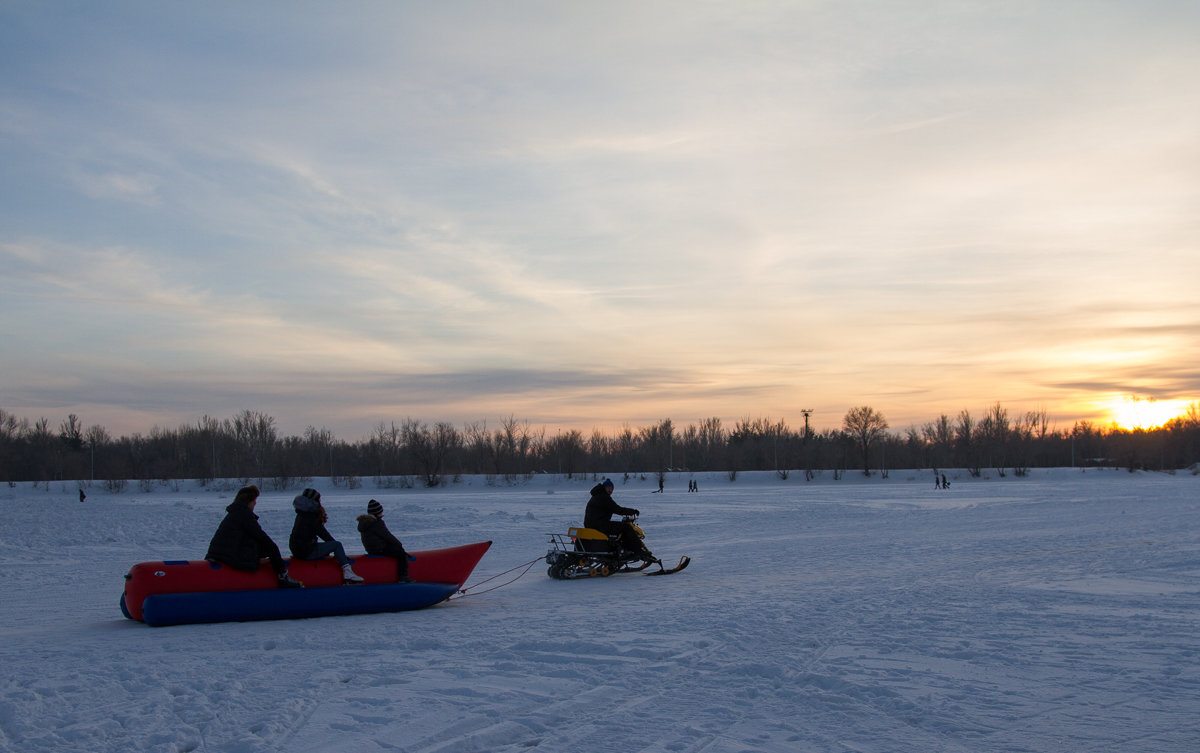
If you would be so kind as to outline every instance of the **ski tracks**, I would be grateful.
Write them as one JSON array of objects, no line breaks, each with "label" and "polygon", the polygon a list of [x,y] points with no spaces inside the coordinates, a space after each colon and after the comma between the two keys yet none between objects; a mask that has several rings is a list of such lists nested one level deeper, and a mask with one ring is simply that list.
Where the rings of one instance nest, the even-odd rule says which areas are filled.
[{"label": "ski tracks", "polygon": [[[767,649],[776,639],[763,637],[763,624],[748,631],[734,627],[701,637],[675,629],[688,624],[681,617],[654,636],[637,629],[607,630],[596,625],[591,635],[581,631],[544,640],[521,640],[507,647],[478,648],[490,654],[419,673],[411,683],[433,689],[423,694],[426,702],[438,705],[428,716],[459,719],[453,725],[422,731],[417,717],[391,740],[406,740],[396,748],[411,753],[444,753],[466,751],[510,752],[548,750],[713,752],[718,751],[791,751],[804,739],[802,711],[809,697],[841,693],[828,678],[810,672],[838,637],[789,639],[786,652]],[[779,628],[792,633],[797,627],[789,622]],[[451,674],[441,682],[438,673]]]}]

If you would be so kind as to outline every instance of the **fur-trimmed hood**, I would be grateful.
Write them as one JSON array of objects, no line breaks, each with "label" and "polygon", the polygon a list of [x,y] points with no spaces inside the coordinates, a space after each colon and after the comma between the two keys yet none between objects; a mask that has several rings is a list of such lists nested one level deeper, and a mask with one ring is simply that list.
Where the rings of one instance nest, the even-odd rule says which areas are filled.
[{"label": "fur-trimmed hood", "polygon": [[302,494],[296,496],[293,501],[294,510],[298,513],[315,513],[320,512],[322,506],[318,498],[316,499]]}]

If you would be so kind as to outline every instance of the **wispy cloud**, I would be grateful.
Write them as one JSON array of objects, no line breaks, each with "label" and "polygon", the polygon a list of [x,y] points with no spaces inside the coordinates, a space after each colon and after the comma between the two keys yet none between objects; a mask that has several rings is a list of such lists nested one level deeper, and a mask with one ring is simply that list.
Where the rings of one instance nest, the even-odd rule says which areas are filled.
[{"label": "wispy cloud", "polygon": [[91,198],[130,201],[153,206],[161,203],[157,193],[157,182],[153,176],[143,173],[131,174],[111,173],[101,174],[79,174],[74,178],[81,190]]},{"label": "wispy cloud", "polygon": [[1186,4],[798,3],[709,4],[620,2],[596,5],[283,6],[195,8],[150,3],[77,13],[45,4],[0,10],[0,220],[0,405],[16,413],[74,412],[121,430],[250,407],[275,413],[289,431],[323,423],[351,436],[402,413],[458,422],[512,414],[564,426],[764,414],[795,420],[801,407],[818,409],[818,425],[836,425],[849,406],[871,402],[897,426],[1000,401],[1092,416],[1098,395],[1126,391],[1172,399],[1200,399],[1192,363],[1200,363],[1193,286],[1200,270],[1197,182],[1200,55],[1192,38],[1200,12]]}]

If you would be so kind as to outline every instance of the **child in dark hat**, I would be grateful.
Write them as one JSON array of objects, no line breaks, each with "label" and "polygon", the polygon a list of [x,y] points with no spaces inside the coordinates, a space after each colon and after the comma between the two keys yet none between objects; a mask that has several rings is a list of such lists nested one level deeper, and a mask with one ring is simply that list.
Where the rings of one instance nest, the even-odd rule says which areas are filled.
[{"label": "child in dark hat", "polygon": [[390,531],[382,519],[383,515],[383,507],[377,500],[371,499],[367,506],[367,514],[358,516],[358,526],[364,548],[368,554],[388,556],[396,559],[398,564],[398,582],[413,582],[408,575],[409,556],[402,544]]}]

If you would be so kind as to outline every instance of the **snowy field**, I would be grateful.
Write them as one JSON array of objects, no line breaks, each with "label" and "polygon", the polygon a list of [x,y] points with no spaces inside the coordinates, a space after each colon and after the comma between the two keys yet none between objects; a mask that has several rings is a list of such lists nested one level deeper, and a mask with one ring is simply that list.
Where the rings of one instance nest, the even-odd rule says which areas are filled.
[{"label": "snowy field", "polygon": [[[416,612],[289,621],[153,628],[122,618],[118,606],[123,574],[136,561],[201,558],[234,488],[202,489],[189,484],[112,495],[95,486],[81,504],[74,484],[0,486],[0,750],[24,753],[128,751],[431,752],[497,751],[726,753],[736,751],[911,753],[1000,751],[1160,753],[1200,751],[1200,476],[1064,470],[1035,471],[1031,478],[971,479],[957,472],[951,490],[935,490],[929,472],[892,471],[890,479],[776,477],[771,474],[699,475],[700,494],[688,494],[685,476],[669,477],[662,496],[650,480],[617,481],[617,502],[640,508],[649,546],[667,561],[691,554],[691,568],[670,577],[623,576],[572,582],[550,580],[541,561],[515,582],[523,567],[442,605]],[[387,521],[411,550],[494,539],[468,586],[545,555],[547,535],[579,523],[591,482],[543,476],[516,487],[491,486],[477,477],[437,490],[344,489],[316,479],[331,515],[330,528],[354,552],[361,551],[353,521],[373,496],[385,504]],[[266,491],[257,508],[264,527],[286,550],[292,492]]]}]

